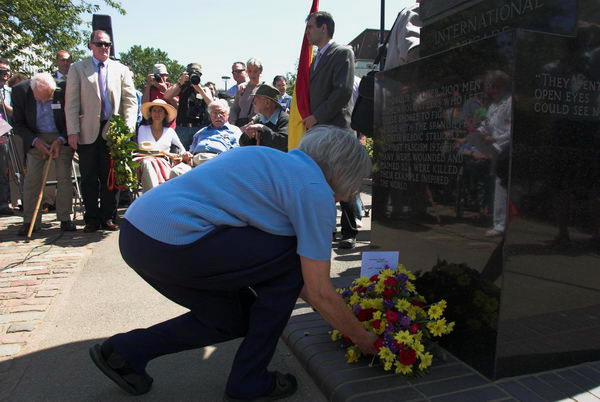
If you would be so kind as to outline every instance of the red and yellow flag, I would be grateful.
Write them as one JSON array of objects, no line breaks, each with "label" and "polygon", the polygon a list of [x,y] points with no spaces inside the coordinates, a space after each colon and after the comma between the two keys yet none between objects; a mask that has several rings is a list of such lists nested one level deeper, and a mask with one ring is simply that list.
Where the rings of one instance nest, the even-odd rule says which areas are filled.
[{"label": "red and yellow flag", "polygon": [[[308,42],[305,34],[303,38],[295,85],[291,107],[288,131],[288,151],[297,148],[306,130],[302,122],[303,118],[307,117],[311,114],[309,90],[310,86],[310,67],[312,60],[312,46]],[[313,0],[309,14],[318,11],[318,4],[319,0]]]}]

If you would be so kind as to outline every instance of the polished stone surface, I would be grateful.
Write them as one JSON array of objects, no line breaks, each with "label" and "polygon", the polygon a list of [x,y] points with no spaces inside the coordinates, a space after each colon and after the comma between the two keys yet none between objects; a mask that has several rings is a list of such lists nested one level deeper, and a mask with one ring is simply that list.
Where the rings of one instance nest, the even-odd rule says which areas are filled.
[{"label": "polished stone surface", "polygon": [[[421,56],[425,56],[457,46],[462,45],[517,28],[532,30],[563,35],[574,35],[576,30],[578,0],[483,0],[474,4],[467,3],[468,8],[455,7],[445,11],[444,18],[436,19],[432,22],[424,21],[424,26],[421,31]],[[426,9],[431,6],[424,0],[421,8]],[[429,0],[436,4],[441,3],[436,0]]]},{"label": "polished stone surface", "polygon": [[[400,261],[412,269],[422,271],[421,285],[430,297],[447,297],[460,326],[441,345],[490,378],[518,375],[600,359],[600,165],[600,4],[597,0],[579,1],[580,17],[575,38],[520,30],[491,37],[379,74],[376,81],[375,154],[372,247],[381,250],[400,250]],[[427,275],[436,264],[437,272]]]}]

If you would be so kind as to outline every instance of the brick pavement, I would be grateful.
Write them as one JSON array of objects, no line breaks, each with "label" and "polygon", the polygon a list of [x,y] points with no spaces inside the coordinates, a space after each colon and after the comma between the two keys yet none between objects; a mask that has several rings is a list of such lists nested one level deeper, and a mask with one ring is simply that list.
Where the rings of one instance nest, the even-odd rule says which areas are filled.
[{"label": "brick pavement", "polygon": [[42,217],[42,230],[33,234],[31,241],[27,243],[23,237],[17,236],[17,231],[23,219],[18,215],[0,217],[0,362],[17,356],[27,351],[27,345],[34,341],[36,329],[59,296],[68,290],[74,277],[91,253],[93,244],[105,237],[105,233],[85,234],[80,230],[76,232],[62,232],[59,227],[59,222],[54,220],[55,213],[47,213]]}]

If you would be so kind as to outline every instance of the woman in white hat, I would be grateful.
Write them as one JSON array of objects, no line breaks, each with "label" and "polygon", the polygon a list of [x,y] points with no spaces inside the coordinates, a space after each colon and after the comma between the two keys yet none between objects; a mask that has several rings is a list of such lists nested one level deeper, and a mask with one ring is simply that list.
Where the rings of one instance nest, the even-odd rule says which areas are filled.
[{"label": "woman in white hat", "polygon": [[[151,155],[137,159],[140,163],[141,178],[143,193],[157,186],[168,179],[171,167],[174,161],[180,160],[179,154],[183,153],[185,150],[177,134],[169,125],[176,117],[177,113],[176,109],[161,99],[156,99],[151,102],[144,103],[141,108],[145,123],[139,127],[138,136],[138,145],[141,150],[146,151],[154,151],[169,158],[171,163],[167,162],[164,158]],[[178,149],[177,153],[170,152],[173,145]]]}]

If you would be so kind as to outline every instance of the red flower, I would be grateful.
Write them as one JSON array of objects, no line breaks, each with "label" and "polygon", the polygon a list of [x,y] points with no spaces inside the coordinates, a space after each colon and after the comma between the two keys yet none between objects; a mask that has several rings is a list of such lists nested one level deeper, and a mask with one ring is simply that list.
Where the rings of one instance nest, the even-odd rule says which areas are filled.
[{"label": "red flower", "polygon": [[394,287],[397,285],[398,281],[393,277],[388,277],[384,282],[385,285],[390,287]]},{"label": "red flower", "polygon": [[366,293],[367,289],[364,287],[360,287],[356,289],[356,292],[357,294]]},{"label": "red flower", "polygon": [[352,340],[348,337],[344,335],[343,334],[342,339],[346,344],[353,345],[353,344]]},{"label": "red flower", "polygon": [[393,323],[397,322],[399,320],[399,316],[398,313],[391,310],[387,310],[386,313],[386,318],[388,322]]},{"label": "red flower", "polygon": [[374,342],[374,346],[377,351],[379,351],[383,345],[384,341],[385,340],[381,337],[378,337],[376,341]]},{"label": "red flower", "polygon": [[371,276],[369,280],[372,282],[377,282],[378,280],[378,275],[376,274],[372,276],[372,278]]},{"label": "red flower", "polygon": [[416,352],[413,350],[409,349],[407,350],[401,350],[399,354],[399,360],[402,364],[406,366],[410,366],[415,363],[416,359]]},{"label": "red flower", "polygon": [[413,323],[409,328],[409,332],[410,334],[414,334],[418,332],[421,328],[420,324],[416,323]]},{"label": "red flower", "polygon": [[380,329],[382,323],[381,320],[374,320],[371,322],[371,326],[376,329]]},{"label": "red flower", "polygon": [[372,319],[373,314],[375,311],[375,309],[371,308],[367,309],[364,309],[359,312],[357,316],[358,320],[361,321],[367,321]]},{"label": "red flower", "polygon": [[412,301],[411,304],[422,308],[425,304],[423,302],[415,300],[416,301]]},{"label": "red flower", "polygon": [[393,343],[394,345],[397,350],[401,350],[406,348],[407,347],[406,344],[397,342],[394,338]]},{"label": "red flower", "polygon": [[385,299],[390,299],[397,295],[397,290],[392,288],[386,288],[385,290],[384,288],[383,294]]}]

